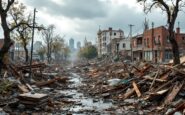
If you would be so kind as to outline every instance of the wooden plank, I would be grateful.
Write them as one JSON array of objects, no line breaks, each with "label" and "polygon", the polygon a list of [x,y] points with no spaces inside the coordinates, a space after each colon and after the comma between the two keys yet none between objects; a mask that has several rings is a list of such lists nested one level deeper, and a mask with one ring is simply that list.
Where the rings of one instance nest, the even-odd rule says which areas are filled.
[{"label": "wooden plank", "polygon": [[[151,77],[152,76],[146,75],[144,76],[143,77],[143,78],[148,80],[153,81],[155,79]],[[155,81],[158,82],[166,82],[168,80],[158,79],[156,77]]]},{"label": "wooden plank", "polygon": [[169,105],[173,100],[176,96],[182,87],[184,82],[183,80],[183,83],[176,82],[176,83],[173,88],[171,92],[169,93],[164,102],[165,105]]},{"label": "wooden plank", "polygon": [[24,93],[30,92],[29,91],[26,87],[25,85],[18,85],[18,88]]},{"label": "wooden plank", "polygon": [[149,92],[149,96],[146,96],[148,97],[144,99],[152,101],[157,99],[163,96],[169,89],[165,89],[157,92]]},{"label": "wooden plank", "polygon": [[7,77],[7,71],[5,71],[3,78],[3,79]]},{"label": "wooden plank", "polygon": [[159,73],[159,68],[157,72],[158,73],[156,73],[154,78],[153,79],[152,84],[150,86],[149,92],[151,90],[157,78]]},{"label": "wooden plank", "polygon": [[124,99],[128,98],[129,97],[135,92],[134,88],[131,89],[131,90],[124,94]]},{"label": "wooden plank", "polygon": [[[38,64],[32,64],[31,67],[34,68],[41,68],[44,67],[42,68],[46,67],[45,63],[40,63]],[[22,66],[16,67],[19,71],[20,70],[24,69],[23,70],[25,69],[29,69],[30,67],[30,65],[26,65]]]},{"label": "wooden plank", "polygon": [[40,87],[50,85],[56,82],[58,80],[54,79],[53,79],[46,81],[36,82],[36,86]]},{"label": "wooden plank", "polygon": [[141,72],[141,70],[134,66],[131,66],[139,72]]},{"label": "wooden plank", "polygon": [[33,90],[33,89],[27,82],[26,85],[32,92]]},{"label": "wooden plank", "polygon": [[48,95],[47,94],[33,93],[35,94],[29,93],[25,93],[21,94],[17,97],[21,100],[25,100],[30,101],[28,100],[36,102],[44,99],[48,98]]},{"label": "wooden plank", "polygon": [[178,106],[172,111],[167,114],[168,115],[175,115],[173,114],[177,111],[181,111],[184,110],[185,106],[185,102],[184,102]]},{"label": "wooden plank", "polygon": [[167,79],[169,74],[171,71],[171,69],[169,69],[167,70],[161,74],[159,76],[160,79],[165,80]]},{"label": "wooden plank", "polygon": [[157,92],[161,90],[165,87],[169,85],[175,81],[178,77],[174,77],[173,79],[163,84],[156,89],[155,90],[154,92]]},{"label": "wooden plank", "polygon": [[138,97],[141,97],[141,93],[136,83],[133,81],[132,84],[135,91]]}]

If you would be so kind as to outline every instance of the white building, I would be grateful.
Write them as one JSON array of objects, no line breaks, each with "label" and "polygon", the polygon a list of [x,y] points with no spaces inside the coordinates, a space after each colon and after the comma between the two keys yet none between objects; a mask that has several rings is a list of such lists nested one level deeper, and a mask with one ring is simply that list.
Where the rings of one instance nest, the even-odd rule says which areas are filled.
[{"label": "white building", "polygon": [[118,44],[120,40],[124,38],[124,33],[121,29],[117,30],[113,30],[110,26],[108,30],[99,30],[97,34],[99,36],[97,37],[98,41],[97,39],[98,55],[100,56],[104,54],[114,53],[117,49],[119,49],[117,44]]},{"label": "white building", "polygon": [[119,42],[119,52],[122,56],[123,57],[125,58],[129,56],[130,58],[131,56],[131,48],[130,39],[128,38],[123,38],[125,39],[121,39]]},{"label": "white building", "polygon": [[130,40],[129,38],[126,38],[122,39],[119,43],[119,51],[130,51],[131,49],[130,45],[131,47]]}]

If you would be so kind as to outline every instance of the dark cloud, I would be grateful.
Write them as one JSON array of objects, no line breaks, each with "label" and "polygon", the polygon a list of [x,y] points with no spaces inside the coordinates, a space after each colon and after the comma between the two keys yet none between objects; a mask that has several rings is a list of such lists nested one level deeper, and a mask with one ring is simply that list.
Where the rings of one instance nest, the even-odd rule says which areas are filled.
[{"label": "dark cloud", "polygon": [[130,30],[129,25],[130,24],[134,25],[132,34],[135,35],[143,32],[145,17],[148,21],[149,19],[149,25],[151,28],[151,24],[153,20],[155,24],[155,26],[163,25],[167,24],[164,22],[166,21],[163,16],[159,15],[158,16],[159,12],[153,12],[152,15],[150,14],[147,15],[142,12],[136,11],[135,11],[131,8],[130,8],[125,5],[119,5],[111,10],[110,10],[106,18],[98,18],[93,20],[83,21],[80,23],[78,24],[83,24],[86,26],[81,26],[75,30],[79,31],[77,32],[92,33],[91,39],[92,38],[94,38],[93,35],[96,36],[99,26],[99,24],[102,30],[107,29],[110,27],[117,30],[118,29],[122,29],[124,32],[126,38],[128,35]]},{"label": "dark cloud", "polygon": [[[74,26],[75,32],[79,34],[78,35],[73,32],[69,33],[67,33],[68,37],[78,38],[78,40],[83,41],[83,40],[85,36],[90,40],[90,38],[93,42],[97,36],[97,32],[100,24],[102,30],[103,29],[107,29],[109,27],[113,27],[113,29],[119,29],[119,28],[123,30],[125,34],[125,36],[128,36],[130,30],[129,29],[129,24],[133,24],[134,25],[133,30],[133,35],[144,32],[143,31],[143,24],[146,17],[149,22],[149,26],[151,29],[151,23],[154,22],[154,26],[157,27],[157,26],[166,25],[166,17],[165,12],[161,12],[153,10],[152,12],[146,15],[143,12],[137,11],[137,8],[131,8],[126,5],[111,5],[113,4],[109,0],[106,2],[101,2],[98,0],[61,0],[62,4],[58,4],[50,0],[25,0],[27,5],[32,6],[30,7],[35,7],[39,10],[41,10],[50,15],[57,18],[59,16],[63,17],[64,16],[68,18],[69,20],[73,19],[73,20],[78,26],[75,28]],[[180,23],[181,30],[185,33],[185,13],[180,13],[177,19]],[[177,28],[177,22],[176,24],[175,28],[176,26]]]},{"label": "dark cloud", "polygon": [[37,9],[41,10],[45,10],[47,12],[45,13],[50,13],[50,14],[59,16],[62,15],[71,18],[89,19],[100,17],[105,17],[107,13],[107,6],[103,4],[107,4],[105,2],[101,2],[98,0],[61,0],[61,3],[63,4],[58,4],[50,0],[30,0],[26,2],[28,3],[27,4],[37,8]]}]

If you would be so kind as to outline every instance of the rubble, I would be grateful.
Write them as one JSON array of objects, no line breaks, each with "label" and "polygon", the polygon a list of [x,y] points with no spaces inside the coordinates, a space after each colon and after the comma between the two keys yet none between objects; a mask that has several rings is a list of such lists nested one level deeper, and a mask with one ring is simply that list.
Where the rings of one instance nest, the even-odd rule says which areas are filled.
[{"label": "rubble", "polygon": [[[141,62],[138,64],[132,64],[128,65],[121,62],[114,62],[112,63],[100,63],[94,64],[94,63],[89,66],[89,71],[83,77],[88,80],[85,82],[91,82],[89,86],[85,87],[80,87],[87,91],[92,96],[97,96],[108,99],[112,99],[118,103],[127,99],[138,99],[141,100],[133,104],[139,105],[134,109],[144,109],[148,110],[154,114],[159,113],[165,113],[170,106],[171,108],[173,102],[184,97],[181,95],[185,88],[184,86],[185,74],[184,62],[178,65],[174,66],[170,64],[166,65],[162,64],[157,64],[146,62]],[[142,104],[139,102],[145,102],[150,104],[143,108]],[[182,110],[178,112],[184,112]],[[176,106],[173,107],[176,108]]]},{"label": "rubble", "polygon": [[[30,70],[30,65],[7,65],[2,75],[3,76],[0,80],[0,106],[3,112],[11,113],[12,112],[23,113],[27,109],[33,112],[39,111],[43,113],[45,112],[52,113],[62,113],[66,114],[77,113],[83,113],[88,114],[91,112],[105,114],[115,113],[120,114],[128,113],[141,114],[167,114],[165,115],[182,114],[185,110],[185,88],[184,84],[185,76],[185,62],[175,66],[171,64],[157,64],[150,62],[127,63],[116,61],[116,62],[107,59],[98,61],[96,60],[76,65],[72,68],[66,67],[65,69],[59,65],[47,65],[43,63],[32,64],[32,81],[29,76]],[[87,100],[91,100],[92,101],[90,105],[86,104]],[[12,109],[6,109],[8,105]],[[95,103],[101,103],[104,107],[102,106]],[[101,106],[100,110],[95,108]],[[20,107],[20,111],[16,110]]]},{"label": "rubble", "polygon": [[[3,77],[0,80],[0,107],[2,107],[2,112],[8,112],[6,113],[16,112],[21,113],[27,109],[31,109],[32,112],[42,109],[44,113],[44,109],[52,105],[50,104],[54,102],[54,98],[52,95],[54,94],[47,92],[51,89],[49,88],[44,88],[47,87],[66,87],[66,83],[68,82],[68,78],[66,76],[64,71],[63,75],[56,73],[58,74],[49,74],[56,72],[55,70],[51,69],[50,70],[47,68],[51,68],[52,67],[42,63],[36,63],[31,66],[32,74],[32,81],[30,81],[29,72],[30,74],[30,66],[28,65],[14,65],[16,64],[7,65],[3,73]],[[52,68],[56,68],[57,66],[58,65],[54,65]],[[6,109],[7,106],[10,106],[10,109]],[[64,70],[60,67],[60,72]],[[19,110],[20,108],[20,111],[16,111],[18,107]],[[12,104],[16,105],[17,106],[12,106]]]},{"label": "rubble", "polygon": [[20,94],[18,97],[18,99],[21,101],[19,102],[25,105],[25,106],[31,108],[35,107],[39,107],[43,106],[47,104],[48,100],[49,99],[47,94],[35,93],[30,92],[28,93]]}]

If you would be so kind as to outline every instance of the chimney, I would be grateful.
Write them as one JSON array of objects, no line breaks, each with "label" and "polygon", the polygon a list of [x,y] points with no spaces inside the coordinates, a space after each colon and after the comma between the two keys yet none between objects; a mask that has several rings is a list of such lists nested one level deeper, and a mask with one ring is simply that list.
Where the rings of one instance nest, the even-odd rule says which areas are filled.
[{"label": "chimney", "polygon": [[178,26],[176,29],[176,33],[179,34],[180,34],[180,28]]}]

